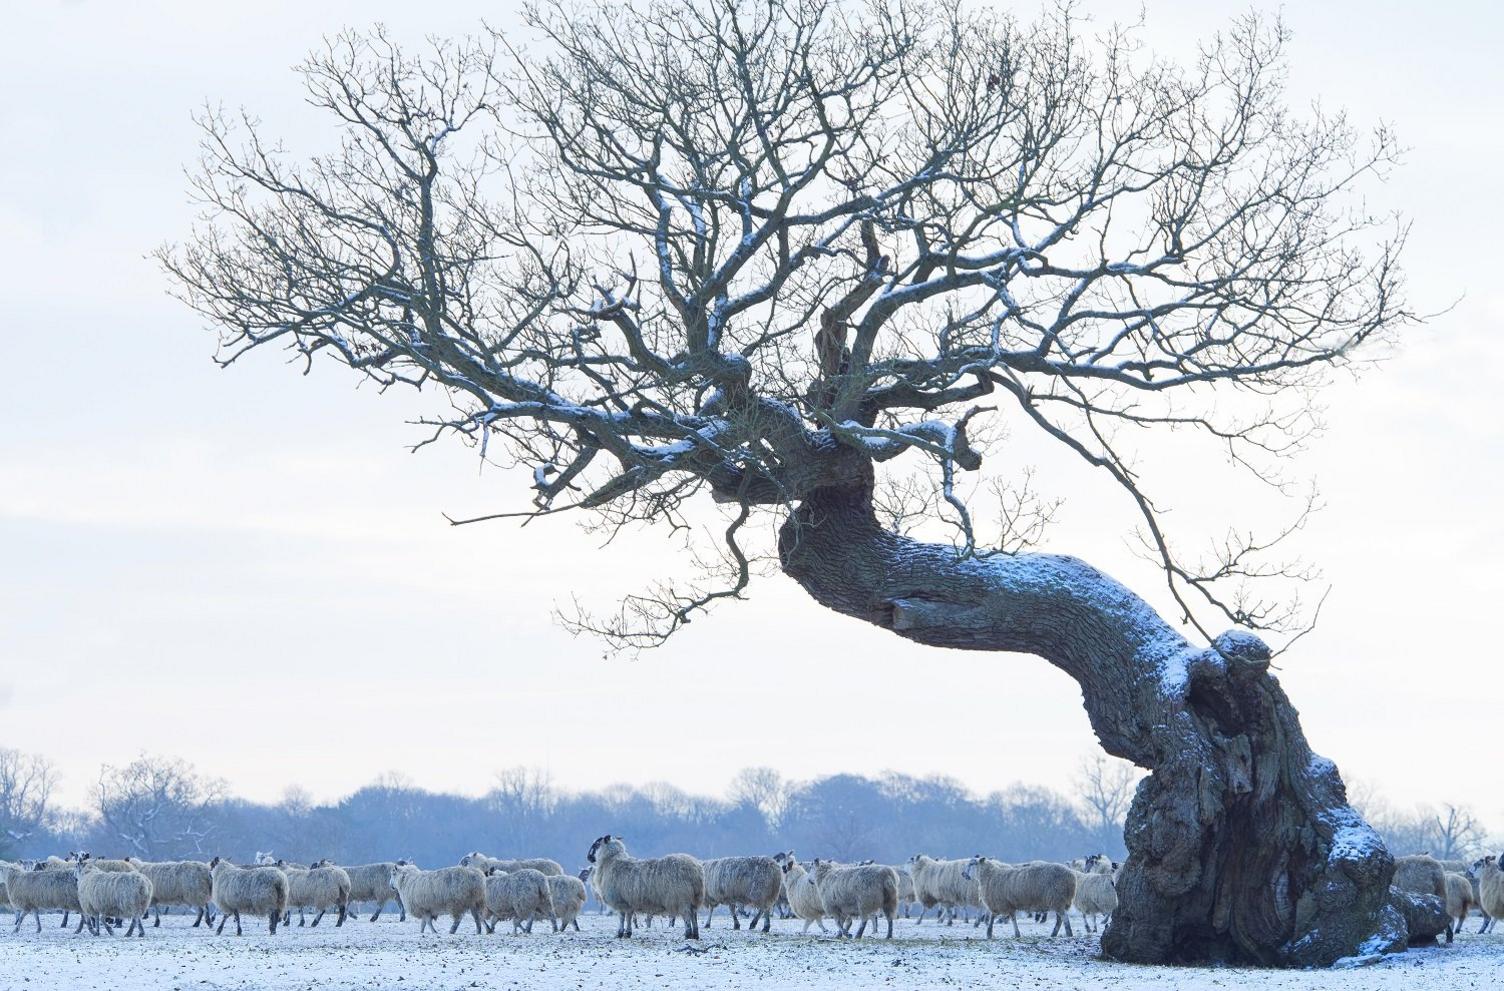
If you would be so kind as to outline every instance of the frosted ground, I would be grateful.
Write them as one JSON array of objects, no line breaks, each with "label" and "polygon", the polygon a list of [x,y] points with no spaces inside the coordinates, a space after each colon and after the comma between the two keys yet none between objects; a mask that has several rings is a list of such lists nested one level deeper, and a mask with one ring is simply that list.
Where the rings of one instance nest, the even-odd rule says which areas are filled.
[{"label": "frosted ground", "polygon": [[614,920],[588,911],[580,919],[584,932],[558,936],[536,930],[532,936],[493,935],[466,933],[419,936],[416,923],[352,921],[339,930],[325,923],[315,930],[294,928],[270,938],[261,924],[241,938],[207,935],[176,914],[141,939],[78,936],[58,928],[59,916],[46,917],[39,937],[29,921],[19,936],[0,931],[0,991],[119,989],[123,991],[217,991],[221,989],[399,989],[403,991],[466,991],[470,989],[770,989],[793,988],[896,989],[976,987],[1059,991],[1211,989],[1374,989],[1455,991],[1504,988],[1504,934],[1463,935],[1453,946],[1414,950],[1356,970],[1308,972],[1139,967],[1099,962],[1095,935],[1049,940],[1046,927],[1027,924],[1021,941],[1001,937],[989,943],[967,925],[947,929],[900,920],[893,941],[852,942],[799,936],[800,922],[775,921],[771,937],[723,928],[723,914],[702,935],[703,955],[677,952],[684,942],[659,924],[627,941],[613,939]]}]

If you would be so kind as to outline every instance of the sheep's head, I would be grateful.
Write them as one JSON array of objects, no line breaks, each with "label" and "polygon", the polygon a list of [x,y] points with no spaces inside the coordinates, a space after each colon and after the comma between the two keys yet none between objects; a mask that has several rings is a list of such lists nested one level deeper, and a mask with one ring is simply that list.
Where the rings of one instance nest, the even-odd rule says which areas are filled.
[{"label": "sheep's head", "polygon": [[592,863],[597,863],[601,860],[620,855],[625,852],[625,847],[621,837],[608,834],[599,838],[593,843],[587,856],[588,860]]},{"label": "sheep's head", "polygon": [[986,858],[979,854],[970,859],[962,871],[962,877],[966,880],[974,880],[978,868]]},{"label": "sheep's head", "polygon": [[913,865],[919,865],[923,862],[927,862],[931,859],[927,855],[920,853],[910,857],[908,862]]},{"label": "sheep's head", "polygon": [[1490,855],[1480,858],[1471,865],[1471,875],[1479,875],[1487,873],[1491,869],[1497,869],[1497,864],[1504,859],[1504,854],[1497,857]]}]

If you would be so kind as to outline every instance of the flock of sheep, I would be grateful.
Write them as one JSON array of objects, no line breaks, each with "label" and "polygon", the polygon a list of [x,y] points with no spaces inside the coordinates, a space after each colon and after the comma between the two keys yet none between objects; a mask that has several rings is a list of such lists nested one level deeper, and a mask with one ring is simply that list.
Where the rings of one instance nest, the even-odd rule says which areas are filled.
[{"label": "flock of sheep", "polygon": [[[590,846],[587,869],[572,877],[550,859],[501,860],[472,852],[454,866],[425,871],[404,861],[340,867],[327,861],[298,866],[258,853],[255,864],[237,865],[221,859],[156,863],[98,859],[84,853],[19,865],[0,861],[0,905],[9,902],[16,912],[14,933],[31,914],[40,933],[42,912],[78,913],[77,933],[86,927],[95,935],[125,924],[125,935],[145,935],[144,919],[151,913],[158,927],[162,908],[182,907],[197,913],[193,926],[212,926],[217,908],[220,934],[231,917],[240,936],[242,915],[266,919],[272,935],[298,911],[300,927],[312,911],[314,927],[333,910],[341,927],[354,903],[374,903],[373,923],[389,903],[420,922],[420,931],[435,931],[438,917],[449,916],[451,935],[470,916],[478,934],[510,919],[514,931],[531,933],[534,922],[547,917],[555,933],[574,925],[587,900],[587,882],[603,906],[617,914],[619,938],[660,916],[683,923],[685,939],[698,939],[701,910],[708,928],[717,907],[727,906],[734,929],[749,912],[749,928],[770,932],[772,915],[802,920],[804,933],[833,919],[837,935],[861,937],[882,918],[891,939],[895,917],[919,905],[918,923],[932,907],[947,925],[974,912],[991,939],[997,918],[1010,920],[1018,937],[1017,912],[1044,922],[1054,913],[1052,935],[1073,935],[1069,911],[1078,911],[1090,932],[1115,912],[1117,864],[1098,853],[1066,865],[1040,861],[1012,865],[982,856],[940,861],[920,853],[902,865],[844,864],[819,858],[800,864],[792,850],[772,855],[701,860],[685,854],[643,859],[630,856],[621,838],[605,834]],[[1474,908],[1482,914],[1484,933],[1504,911],[1504,875],[1498,858],[1489,855],[1471,864],[1421,855],[1398,858],[1394,884],[1404,890],[1441,900],[1449,917],[1448,943]]]}]

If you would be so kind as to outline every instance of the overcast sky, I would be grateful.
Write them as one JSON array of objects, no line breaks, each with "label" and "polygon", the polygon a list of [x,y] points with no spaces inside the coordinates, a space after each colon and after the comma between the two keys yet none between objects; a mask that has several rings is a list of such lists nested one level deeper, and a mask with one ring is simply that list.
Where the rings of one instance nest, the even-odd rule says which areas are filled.
[{"label": "overcast sky", "polygon": [[[0,406],[0,745],[47,753],[63,770],[63,799],[81,803],[99,765],[146,751],[182,756],[244,796],[272,800],[293,783],[333,798],[393,769],[428,787],[479,793],[505,765],[543,766],[565,788],[658,780],[718,793],[737,767],[767,763],[796,778],[837,771],[949,773],[981,793],[1017,780],[1062,785],[1095,745],[1074,683],[1037,658],[933,651],[820,609],[779,577],[639,659],[605,656],[600,643],[566,634],[550,615],[574,595],[602,605],[672,568],[673,556],[653,534],[605,549],[566,520],[450,529],[439,515],[522,507],[526,483],[479,467],[469,449],[439,445],[412,456],[414,400],[378,396],[332,366],[303,378],[270,351],[222,372],[201,322],[170,299],[148,251],[185,233],[192,217],[181,169],[196,155],[190,111],[207,100],[249,107],[296,148],[324,132],[288,69],[323,33],[384,19],[400,37],[458,33],[516,18],[506,2],[33,3],[8,9],[0,83],[0,261],[5,371]],[[1292,101],[1347,108],[1358,122],[1389,121],[1412,150],[1375,205],[1402,208],[1415,222],[1407,260],[1412,296],[1425,308],[1455,307],[1418,332],[1381,368],[1331,390],[1327,431],[1301,465],[1319,480],[1326,507],[1300,539],[1335,587],[1318,630],[1282,659],[1281,675],[1315,748],[1396,803],[1467,801],[1504,834],[1504,801],[1496,786],[1501,580],[1499,368],[1504,367],[1504,208],[1496,191],[1504,147],[1498,43],[1504,22],[1491,4],[1363,2],[1292,5]],[[1127,553],[1114,495],[1088,493],[1089,475],[1066,471],[1052,481],[1069,502],[1047,548],[1081,554],[1145,591],[1161,580]],[[1244,5],[1150,0],[1147,41],[1181,55]],[[1167,482],[1185,491],[1186,513],[1238,521],[1243,491],[1198,492],[1200,464],[1186,456]]]}]

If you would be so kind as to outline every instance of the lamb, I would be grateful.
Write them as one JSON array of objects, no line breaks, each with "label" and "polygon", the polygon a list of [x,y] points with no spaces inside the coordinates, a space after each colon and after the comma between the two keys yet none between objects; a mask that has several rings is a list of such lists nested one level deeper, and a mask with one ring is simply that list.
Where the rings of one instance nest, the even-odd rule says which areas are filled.
[{"label": "lamb", "polygon": [[796,862],[791,862],[785,869],[784,888],[793,915],[804,922],[802,934],[807,935],[811,922],[817,923],[822,934],[828,932],[823,922],[825,916],[824,907],[814,877],[809,874],[804,867]]},{"label": "lamb", "polygon": [[452,920],[450,934],[454,935],[466,913],[472,917],[478,935],[483,931],[482,914],[485,909],[485,878],[478,869],[460,866],[424,871],[413,865],[403,863],[393,867],[389,876],[389,884],[396,889],[405,908],[421,921],[420,932],[431,930],[437,935],[435,920],[439,914],[449,914]]},{"label": "lamb", "polygon": [[[1447,899],[1445,873],[1440,863],[1429,855],[1421,854],[1396,858],[1392,885],[1404,891],[1437,898],[1444,910]],[[1454,929],[1449,917],[1445,931],[1447,944],[1453,941]]]},{"label": "lamb", "polygon": [[764,934],[770,931],[772,911],[781,890],[782,870],[770,856],[720,858],[706,861],[702,864],[704,879],[704,903],[708,910],[704,925],[709,926],[715,907],[722,904],[730,906],[734,929],[740,930],[739,911],[742,906],[756,907],[756,911],[749,923],[749,929],[755,929],[760,918]]},{"label": "lamb", "polygon": [[887,920],[886,938],[891,939],[897,907],[898,878],[895,869],[883,865],[871,864],[843,867],[817,858],[813,863],[812,873],[821,900],[823,912],[836,920],[839,936],[850,936],[851,921],[856,918],[862,920],[854,937],[861,939],[871,918],[875,932],[876,925],[875,916],[881,913]]},{"label": "lamb", "polygon": [[593,883],[602,901],[619,915],[618,938],[631,937],[631,917],[636,913],[677,916],[683,919],[686,939],[699,939],[698,912],[705,900],[705,881],[703,869],[696,859],[684,854],[671,854],[661,858],[639,859],[628,855],[621,837],[606,834],[595,840],[588,853],[588,861],[595,865]]},{"label": "lamb", "polygon": [[152,883],[147,877],[133,870],[121,871],[104,871],[86,858],[77,863],[73,873],[76,879],[79,908],[82,918],[88,921],[90,931],[97,937],[102,924],[109,935],[114,935],[110,919],[130,919],[130,924],[124,936],[129,937],[133,932],[144,938],[144,917],[151,902],[153,891]]},{"label": "lamb", "polygon": [[495,870],[510,873],[526,869],[536,870],[547,876],[560,876],[564,874],[562,866],[556,861],[546,858],[529,858],[510,860],[492,858],[477,852],[473,852],[460,859],[459,865],[472,867],[480,870],[483,874],[490,870]]},{"label": "lamb", "polygon": [[1483,933],[1492,930],[1498,917],[1504,913],[1504,869],[1501,869],[1501,861],[1504,857],[1490,855],[1477,860],[1471,865],[1473,874],[1478,880],[1478,904],[1485,916],[1485,922],[1478,932]]},{"label": "lamb", "polygon": [[1116,910],[1118,903],[1114,876],[1110,873],[1086,873],[1076,872],[1074,907],[1082,916],[1088,933],[1097,931],[1095,926],[1096,916],[1101,915],[1104,922]]},{"label": "lamb", "polygon": [[995,919],[1000,914],[1006,914],[1013,924],[1016,939],[1021,937],[1016,918],[1016,911],[1055,911],[1056,921],[1051,937],[1058,935],[1063,922],[1067,936],[1073,936],[1068,912],[1075,897],[1077,875],[1068,867],[1058,864],[1038,862],[1014,866],[978,855],[968,862],[965,872],[966,878],[979,880],[982,901],[989,914],[987,921],[987,937],[992,939]]},{"label": "lamb", "polygon": [[212,901],[220,908],[221,916],[215,935],[221,935],[227,922],[232,915],[236,923],[236,936],[242,936],[241,913],[267,917],[270,934],[276,935],[278,924],[288,906],[289,882],[283,871],[275,867],[239,867],[217,856],[209,862],[212,881]]},{"label": "lamb", "polygon": [[390,882],[393,868],[407,862],[395,861],[343,867],[351,882],[349,902],[370,902],[376,904],[376,909],[369,921],[376,922],[389,901],[396,900],[399,907],[399,921],[406,922],[406,910],[397,891]]},{"label": "lamb", "polygon": [[585,904],[587,895],[584,881],[580,878],[568,875],[547,875],[546,880],[548,885],[550,902],[557,920],[556,932],[566,930],[572,923],[577,933],[580,929],[577,917]]},{"label": "lamb", "polygon": [[554,910],[547,876],[534,869],[524,869],[512,872],[504,872],[493,869],[487,872],[484,883],[484,903],[488,932],[494,933],[496,922],[505,919],[512,919],[514,934],[521,931],[531,934],[534,918],[547,915],[553,931],[558,932],[558,923]]},{"label": "lamb", "polygon": [[[0,869],[4,879],[8,899],[17,913],[12,933],[17,933],[27,914],[34,914],[36,923],[36,932],[41,933],[40,912],[45,911],[61,911],[65,913],[63,926],[67,926],[67,913],[80,911],[77,883],[71,864],[66,867],[52,866],[44,862],[28,870],[21,866],[11,866]],[[81,915],[75,934],[82,931],[85,923]]]},{"label": "lamb", "polygon": [[197,910],[193,927],[213,924],[213,914],[211,902],[212,878],[208,864],[195,861],[147,862],[131,857],[126,859],[135,870],[148,878],[152,883],[153,892],[151,905],[154,915],[154,927],[160,927],[161,907],[177,905]]},{"label": "lamb", "polygon": [[950,914],[949,924],[953,924],[957,907],[982,907],[981,893],[977,881],[965,875],[967,860],[935,860],[923,854],[917,854],[909,859],[916,897],[922,909],[918,922],[922,922],[925,913],[929,908],[939,905]]},{"label": "lamb", "polygon": [[300,928],[304,923],[304,909],[315,909],[317,913],[310,927],[316,927],[329,909],[338,909],[337,927],[341,927],[347,918],[352,882],[348,873],[325,859],[305,869],[294,869],[286,871],[288,878],[288,905],[300,909]]}]

